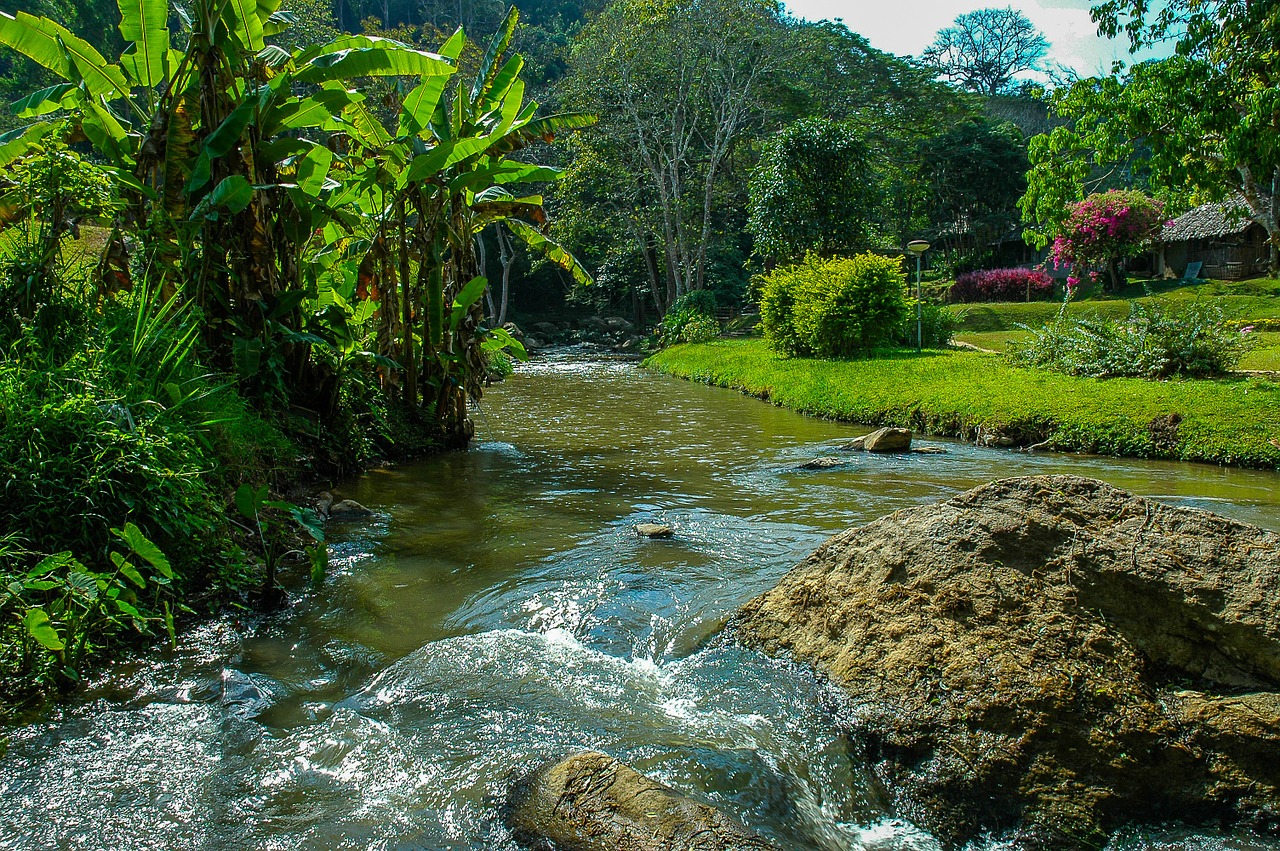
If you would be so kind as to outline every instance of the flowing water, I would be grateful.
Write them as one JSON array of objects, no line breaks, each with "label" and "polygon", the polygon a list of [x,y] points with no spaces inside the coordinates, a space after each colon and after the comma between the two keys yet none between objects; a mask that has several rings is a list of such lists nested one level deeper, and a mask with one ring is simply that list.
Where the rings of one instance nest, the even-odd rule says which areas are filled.
[{"label": "flowing water", "polygon": [[[1280,475],[1180,464],[1018,453],[947,443],[945,455],[853,456],[843,468],[804,473],[795,468],[866,429],[802,417],[732,393],[650,374],[629,363],[566,353],[528,365],[486,397],[474,450],[366,475],[342,492],[377,511],[372,521],[331,528],[331,571],[322,589],[295,590],[293,607],[272,617],[225,618],[186,637],[177,651],[122,663],[73,704],[8,733],[9,749],[0,762],[0,848],[219,849],[513,849],[499,812],[510,779],[540,761],[586,747],[603,750],[670,784],[707,798],[789,849],[933,849],[932,838],[891,817],[824,710],[834,698],[809,673],[718,639],[724,619],[749,598],[769,587],[827,535],[902,507],[924,504],[1001,476],[1060,472],[1083,473],[1167,502],[1203,507],[1271,528],[1280,528]],[[1257,838],[1138,828],[1113,839],[1115,849],[1257,849],[1280,846]],[[670,524],[677,536],[665,541],[639,539],[632,526],[645,520]]]}]

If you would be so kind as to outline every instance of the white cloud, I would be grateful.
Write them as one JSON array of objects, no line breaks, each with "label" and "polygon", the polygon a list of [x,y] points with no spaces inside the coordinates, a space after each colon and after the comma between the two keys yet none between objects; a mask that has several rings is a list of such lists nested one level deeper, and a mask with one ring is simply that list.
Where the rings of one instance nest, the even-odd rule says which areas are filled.
[{"label": "white cloud", "polygon": [[1108,40],[1099,37],[1088,10],[1097,0],[982,0],[787,0],[785,6],[796,16],[810,20],[841,19],[852,31],[862,34],[878,49],[898,55],[918,55],[933,39],[938,30],[950,25],[958,15],[980,8],[1010,6],[1023,12],[1045,35],[1050,44],[1048,60],[1069,67],[1086,76],[1108,72],[1114,60],[1132,61],[1125,39]]}]

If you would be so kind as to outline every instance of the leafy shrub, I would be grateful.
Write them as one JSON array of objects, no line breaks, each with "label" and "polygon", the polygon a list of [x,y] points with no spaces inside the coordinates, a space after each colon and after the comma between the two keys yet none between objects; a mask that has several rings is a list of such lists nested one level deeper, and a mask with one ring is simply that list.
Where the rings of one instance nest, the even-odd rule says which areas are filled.
[{"label": "leafy shrub", "polygon": [[1026,301],[1052,298],[1054,291],[1054,282],[1048,274],[1041,270],[1014,268],[1004,268],[969,272],[959,275],[948,293],[949,301],[961,303]]},{"label": "leafy shrub", "polygon": [[906,281],[899,259],[867,253],[850,258],[823,259],[809,254],[802,263],[774,270],[763,278],[761,292],[761,316],[764,335],[774,349],[793,356],[834,357],[853,357],[867,354],[877,347],[893,341],[909,316],[905,291]]},{"label": "leafy shrub", "polygon": [[7,577],[0,595],[0,672],[6,694],[16,684],[9,679],[25,675],[33,677],[37,683],[67,685],[77,680],[86,658],[118,642],[123,634],[155,635],[157,623],[162,623],[172,642],[174,635],[174,610],[180,605],[173,593],[174,572],[165,554],[130,522],[121,529],[111,529],[113,539],[109,562],[95,570],[65,551],[45,557],[27,571]]},{"label": "leafy shrub", "polygon": [[[677,299],[664,316],[660,331],[661,342],[665,345],[673,345],[678,342],[690,342],[683,336],[687,325],[699,318],[706,318],[715,323],[714,317],[717,307],[716,295],[707,290],[697,290],[689,293]],[[717,324],[715,336],[720,332]],[[707,326],[702,322],[704,333]]]},{"label": "leafy shrub", "polygon": [[1252,345],[1252,338],[1229,324],[1220,308],[1197,302],[1181,306],[1157,302],[1147,306],[1133,301],[1128,318],[1117,320],[1095,315],[1068,317],[1061,313],[1055,321],[1034,332],[1029,340],[1011,344],[1010,356],[1016,363],[1073,375],[1098,378],[1125,377],[1160,379],[1174,376],[1205,377],[1221,375],[1233,369]]},{"label": "leafy shrub", "polygon": [[686,323],[680,333],[681,342],[695,343],[706,342],[717,338],[720,333],[720,327],[718,322],[714,317],[703,314],[696,314]]},{"label": "leafy shrub", "polygon": [[[926,348],[940,348],[950,344],[959,325],[959,318],[943,306],[925,301],[921,304],[920,329],[921,345]],[[902,346],[915,347],[917,340],[916,299],[908,299],[908,316],[894,338],[895,343]]]}]

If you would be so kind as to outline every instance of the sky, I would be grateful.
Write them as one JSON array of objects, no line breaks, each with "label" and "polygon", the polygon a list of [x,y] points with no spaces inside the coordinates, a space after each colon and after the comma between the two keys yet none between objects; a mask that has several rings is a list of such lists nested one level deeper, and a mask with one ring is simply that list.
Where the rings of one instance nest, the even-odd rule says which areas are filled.
[{"label": "sky", "polygon": [[[1010,6],[1022,12],[1046,37],[1050,44],[1047,60],[1073,69],[1083,77],[1109,73],[1113,60],[1120,59],[1131,64],[1127,42],[1123,38],[1110,41],[1099,37],[1088,10],[1098,0],[941,0],[783,0],[786,6],[795,16],[811,20],[841,19],[849,29],[866,37],[874,47],[893,54],[918,56],[940,29],[950,26],[958,15],[981,8]],[[1138,58],[1150,58],[1151,54],[1143,54]]]}]

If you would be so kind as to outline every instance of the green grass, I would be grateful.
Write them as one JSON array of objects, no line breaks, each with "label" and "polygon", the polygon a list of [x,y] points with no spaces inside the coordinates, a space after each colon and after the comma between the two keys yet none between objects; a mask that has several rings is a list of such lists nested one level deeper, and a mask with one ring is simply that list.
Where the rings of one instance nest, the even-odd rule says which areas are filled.
[{"label": "green grass", "polygon": [[[1087,298],[1069,303],[1066,310],[1073,315],[1093,313],[1116,318],[1128,316],[1130,300],[1148,301],[1155,298],[1183,301],[1210,299],[1231,317],[1243,320],[1280,319],[1280,281],[1272,278],[1237,282],[1211,281],[1195,285],[1178,282],[1152,282],[1132,285],[1116,296]],[[1020,325],[1039,326],[1053,319],[1063,306],[1057,302],[1012,302],[1005,303],[954,305],[949,308],[959,319],[960,332],[1017,331]]]},{"label": "green grass", "polygon": [[1280,372],[1280,332],[1255,332],[1258,341],[1252,351],[1245,356],[1240,365],[1240,369],[1260,371],[1275,371]]},{"label": "green grass", "polygon": [[1031,335],[1031,331],[1019,330],[1012,331],[958,332],[954,338],[957,343],[965,343],[983,349],[1000,352],[1005,351],[1008,343],[1025,339]]},{"label": "green grass", "polygon": [[[723,340],[705,344],[676,346],[647,360],[650,367],[676,376],[740,390],[804,413],[860,423],[907,426],[924,433],[971,438],[981,428],[1015,437],[1023,442],[1046,439],[1057,449],[1136,457],[1170,458],[1273,469],[1280,466],[1280,383],[1260,376],[1208,381],[1151,382],[1135,379],[1092,380],[1012,367],[1000,355],[961,351],[897,352],[871,360],[835,361],[784,358],[771,351],[763,340]],[[1183,417],[1174,436],[1152,427],[1154,422],[1173,413]]]}]

